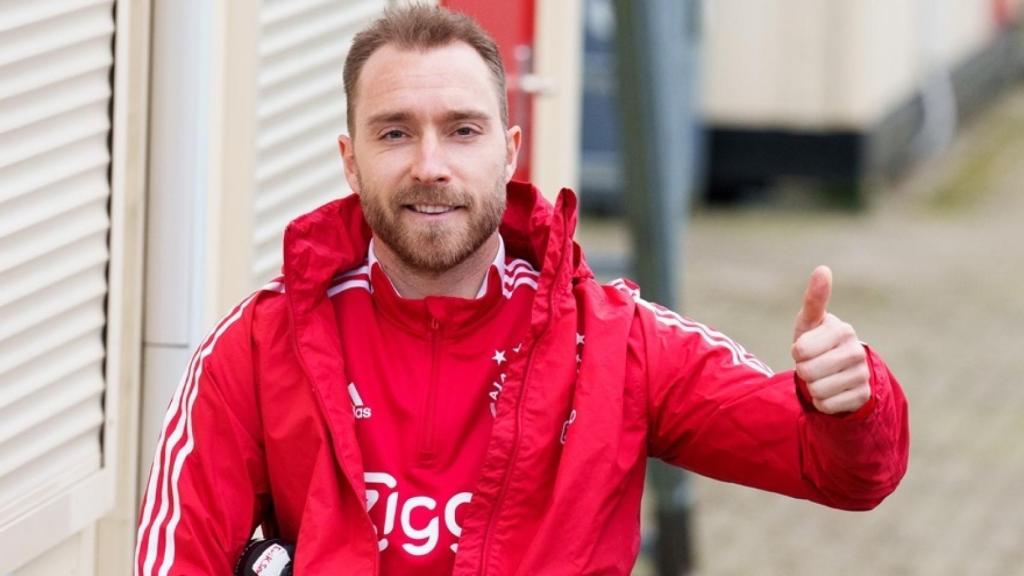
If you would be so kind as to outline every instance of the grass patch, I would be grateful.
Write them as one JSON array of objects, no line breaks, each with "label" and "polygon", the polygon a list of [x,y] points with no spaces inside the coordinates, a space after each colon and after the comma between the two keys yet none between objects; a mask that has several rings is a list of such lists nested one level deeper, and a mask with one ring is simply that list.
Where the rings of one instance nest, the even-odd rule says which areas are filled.
[{"label": "grass patch", "polygon": [[1024,116],[1012,114],[1001,118],[995,118],[991,126],[986,127],[977,146],[970,152],[964,162],[952,176],[936,189],[927,205],[933,210],[944,213],[970,208],[980,203],[992,189],[1006,161],[1011,160],[1008,155],[1014,154],[1015,150],[1024,149]]}]

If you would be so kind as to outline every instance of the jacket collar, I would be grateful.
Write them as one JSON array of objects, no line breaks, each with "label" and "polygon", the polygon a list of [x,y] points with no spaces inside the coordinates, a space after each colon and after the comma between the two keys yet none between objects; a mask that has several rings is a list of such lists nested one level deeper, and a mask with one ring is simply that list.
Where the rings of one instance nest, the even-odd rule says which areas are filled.
[{"label": "jacket collar", "polygon": [[[499,244],[497,252],[485,277],[474,299],[479,300],[487,294],[490,283],[489,280],[492,269],[496,271],[499,278],[505,278],[505,251],[504,242],[499,233]],[[368,249],[367,264],[367,268],[371,274],[371,285],[374,284],[375,279],[373,270],[379,265],[375,254],[374,245],[374,239],[371,239]],[[391,287],[396,296],[404,298],[383,271],[381,266],[381,272],[386,279],[387,285]]]},{"label": "jacket collar", "polygon": [[474,298],[466,298],[439,296],[429,296],[419,299],[406,298],[401,296],[391,280],[376,260],[371,239],[368,256],[367,267],[370,277],[370,291],[377,310],[390,320],[403,326],[405,330],[424,336],[436,334],[452,338],[476,331],[481,323],[498,311],[502,302],[505,298],[504,285],[509,280],[505,278],[505,254],[503,242],[499,242],[499,248],[496,256],[484,277],[479,290]]}]

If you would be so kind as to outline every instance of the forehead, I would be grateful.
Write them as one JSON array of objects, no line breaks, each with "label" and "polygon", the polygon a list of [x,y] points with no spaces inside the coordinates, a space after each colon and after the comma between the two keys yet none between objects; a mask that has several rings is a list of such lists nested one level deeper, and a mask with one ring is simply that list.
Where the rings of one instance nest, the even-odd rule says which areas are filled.
[{"label": "forehead", "polygon": [[420,115],[472,107],[497,118],[499,114],[499,104],[496,84],[490,70],[482,58],[472,47],[462,42],[454,42],[447,45],[423,50],[398,48],[386,44],[371,55],[362,69],[357,86],[357,103],[355,112],[357,123],[379,113],[404,112]]}]

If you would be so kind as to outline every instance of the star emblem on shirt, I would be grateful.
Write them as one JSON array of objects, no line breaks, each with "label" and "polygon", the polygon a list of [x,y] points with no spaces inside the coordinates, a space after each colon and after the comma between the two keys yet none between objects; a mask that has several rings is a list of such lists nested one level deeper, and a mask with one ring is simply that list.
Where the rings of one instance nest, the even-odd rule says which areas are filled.
[{"label": "star emblem on shirt", "polygon": [[583,334],[577,332],[576,337],[576,344],[580,346],[584,345],[585,337]]},{"label": "star emblem on shirt", "polygon": [[502,350],[496,350],[494,355],[492,358],[499,366],[503,363],[507,361],[505,356],[505,352]]}]

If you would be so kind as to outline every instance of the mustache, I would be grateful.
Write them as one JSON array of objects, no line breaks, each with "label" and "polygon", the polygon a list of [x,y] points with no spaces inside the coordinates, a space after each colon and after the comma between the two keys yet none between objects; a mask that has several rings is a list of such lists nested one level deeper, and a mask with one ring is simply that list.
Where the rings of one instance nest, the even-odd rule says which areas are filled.
[{"label": "mustache", "polygon": [[394,199],[395,204],[403,206],[417,204],[455,206],[470,206],[473,202],[472,196],[461,190],[448,186],[413,185],[399,190]]}]

